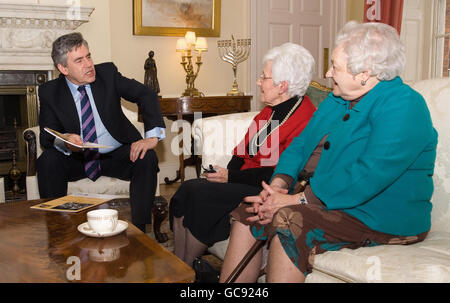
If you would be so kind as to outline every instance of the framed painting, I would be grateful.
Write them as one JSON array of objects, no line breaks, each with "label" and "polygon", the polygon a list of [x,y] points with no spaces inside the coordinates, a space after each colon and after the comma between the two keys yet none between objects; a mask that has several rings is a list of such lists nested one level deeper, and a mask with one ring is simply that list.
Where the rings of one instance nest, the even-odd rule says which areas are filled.
[{"label": "framed painting", "polygon": [[184,36],[187,31],[194,31],[197,36],[212,37],[220,37],[220,31],[221,0],[133,0],[133,35],[177,36]]}]

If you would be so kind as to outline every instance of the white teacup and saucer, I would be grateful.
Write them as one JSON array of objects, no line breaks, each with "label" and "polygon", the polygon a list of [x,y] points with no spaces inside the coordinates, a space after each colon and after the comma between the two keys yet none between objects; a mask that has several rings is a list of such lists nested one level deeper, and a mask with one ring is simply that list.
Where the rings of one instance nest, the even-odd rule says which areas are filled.
[{"label": "white teacup and saucer", "polygon": [[128,223],[122,220],[118,220],[118,214],[117,210],[113,209],[97,209],[99,210],[94,210],[87,213],[87,222],[83,223],[78,226],[78,230],[82,233],[88,236],[93,237],[108,237],[113,236],[119,234],[127,229]]}]

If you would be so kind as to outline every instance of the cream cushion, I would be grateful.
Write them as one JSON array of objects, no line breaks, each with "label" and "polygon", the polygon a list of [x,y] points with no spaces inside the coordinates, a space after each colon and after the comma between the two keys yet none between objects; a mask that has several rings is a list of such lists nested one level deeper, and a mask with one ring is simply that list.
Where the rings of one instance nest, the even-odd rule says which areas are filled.
[{"label": "cream cushion", "polygon": [[[433,123],[439,134],[435,172],[433,178],[435,187],[432,199],[433,206],[431,231],[424,241],[409,246],[395,245],[388,245],[360,248],[355,250],[345,249],[334,252],[328,252],[315,256],[313,268],[313,272],[307,276],[306,282],[450,282],[450,78],[421,81],[410,85],[425,98],[432,117]],[[221,144],[216,142],[202,143],[206,140],[213,141],[221,137],[210,126],[225,125],[227,120],[235,120],[250,121],[256,113],[243,113],[238,116],[230,115],[211,117],[196,121],[193,125],[193,133],[196,146],[205,154],[202,159],[202,164],[218,164],[225,165],[232,156],[217,149],[209,150]],[[225,255],[228,239],[217,243],[209,248],[210,252],[223,259]],[[239,136],[232,134],[236,139],[234,143],[239,142],[246,132],[242,132]]]},{"label": "cream cushion", "polygon": [[223,115],[202,119],[195,120],[192,126],[192,135],[194,139],[195,148],[202,157],[202,164],[207,165],[211,164],[226,167],[232,156],[232,149],[241,141],[254,117],[259,113],[257,112],[245,112],[241,113]]}]

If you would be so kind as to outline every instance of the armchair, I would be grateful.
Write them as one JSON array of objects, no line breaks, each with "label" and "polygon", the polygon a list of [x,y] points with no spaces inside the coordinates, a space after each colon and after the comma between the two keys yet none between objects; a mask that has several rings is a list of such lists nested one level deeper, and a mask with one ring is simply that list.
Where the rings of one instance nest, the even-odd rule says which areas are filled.
[{"label": "armchair", "polygon": [[[87,178],[68,183],[68,194],[81,193],[100,194],[113,195],[119,198],[125,198],[129,197],[129,186],[130,182],[110,177],[102,176],[94,182]],[[42,152],[39,140],[39,126],[26,129],[23,134],[27,149],[27,167],[26,180],[27,200],[40,199],[36,170],[36,161]],[[157,187],[152,211],[153,215],[153,228],[156,239],[161,243],[166,242],[168,238],[167,234],[160,232],[160,227],[162,222],[166,217],[168,213],[167,202],[160,194],[159,187],[159,182],[157,182]],[[127,117],[142,134],[144,134],[144,127],[143,123],[137,121],[137,113],[130,110],[122,106],[123,111]]]},{"label": "armchair", "polygon": [[[450,282],[450,160],[450,118],[450,108],[448,104],[450,97],[450,78],[425,80],[417,82],[411,85],[416,90],[425,98],[432,117],[434,126],[439,134],[435,172],[433,177],[435,188],[432,199],[433,208],[432,213],[432,227],[426,239],[422,242],[407,246],[399,245],[385,245],[360,248],[355,250],[345,249],[337,251],[331,251],[315,256],[312,273],[307,276],[306,282]],[[212,164],[226,165],[231,158],[231,150],[245,134],[245,125],[249,125],[256,112],[251,112],[211,117],[200,119],[194,122],[192,131],[197,149],[202,154],[202,165],[206,166]],[[225,240],[217,243],[207,250],[223,260],[229,240]],[[240,122],[241,126],[237,127],[235,122]]]}]

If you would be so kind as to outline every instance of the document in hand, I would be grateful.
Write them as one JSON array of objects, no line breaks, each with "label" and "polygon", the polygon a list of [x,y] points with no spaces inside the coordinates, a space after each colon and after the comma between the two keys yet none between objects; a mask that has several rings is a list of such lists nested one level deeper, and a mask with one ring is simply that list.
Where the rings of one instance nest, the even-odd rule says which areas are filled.
[{"label": "document in hand", "polygon": [[44,130],[46,131],[57,138],[71,145],[75,146],[79,148],[109,148],[113,146],[100,145],[96,143],[89,142],[85,142],[81,145],[75,144],[71,142],[69,142],[69,140],[68,136],[65,135],[52,129],[45,127]]}]

